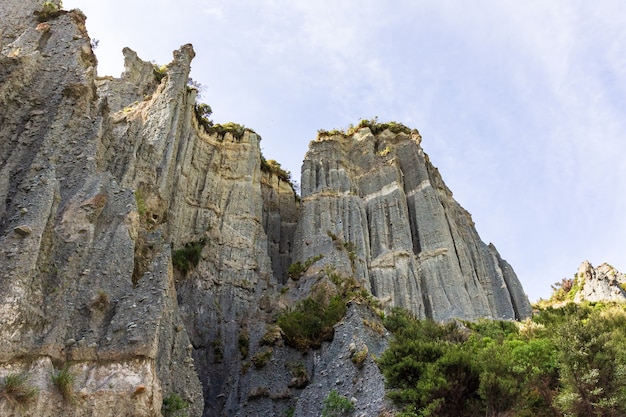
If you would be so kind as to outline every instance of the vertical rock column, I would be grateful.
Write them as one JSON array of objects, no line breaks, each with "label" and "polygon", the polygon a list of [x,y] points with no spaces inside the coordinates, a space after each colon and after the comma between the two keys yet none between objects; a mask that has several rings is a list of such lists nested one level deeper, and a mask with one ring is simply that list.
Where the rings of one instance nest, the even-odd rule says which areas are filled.
[{"label": "vertical rock column", "polygon": [[[480,317],[507,318],[522,318],[530,315],[530,306],[512,270],[499,256],[493,247],[489,247],[480,240],[468,213],[458,205],[421,148],[419,132],[406,129],[397,133],[387,129],[375,134],[365,126],[351,135],[325,135],[312,142],[302,167],[302,185],[303,199],[301,219],[298,226],[295,259],[302,261],[322,253],[325,257],[319,264],[330,263],[350,272],[365,283],[373,293],[389,306],[400,306],[410,309],[418,316],[442,320],[458,317],[472,319]],[[353,250],[352,261],[332,244],[334,240],[349,242]]]}]

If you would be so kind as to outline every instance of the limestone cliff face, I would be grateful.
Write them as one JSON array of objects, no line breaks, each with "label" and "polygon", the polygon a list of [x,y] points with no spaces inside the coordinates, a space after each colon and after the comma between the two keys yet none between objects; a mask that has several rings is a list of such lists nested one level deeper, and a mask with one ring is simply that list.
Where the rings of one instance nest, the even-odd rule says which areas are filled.
[{"label": "limestone cliff face", "polygon": [[575,280],[575,284],[578,288],[574,298],[574,302],[588,301],[593,302],[605,301],[626,302],[626,276],[607,263],[605,263],[595,268],[587,261],[584,261],[579,268]]},{"label": "limestone cliff face", "polygon": [[[122,415],[159,416],[164,398],[175,393],[189,402],[192,413],[199,414],[204,406],[201,387],[193,361],[191,344],[179,310],[167,232],[155,227],[148,236],[146,223],[139,214],[136,195],[129,181],[110,168],[115,159],[107,153],[108,133],[123,124],[132,128],[132,123],[108,104],[106,94],[98,94],[95,62],[81,12],[58,12],[39,22],[33,12],[42,8],[42,2],[7,2],[3,3],[3,14],[22,18],[3,22],[0,68],[0,247],[2,270],[0,285],[0,376],[23,373],[40,392],[36,403],[21,415],[44,416],[72,415],[115,416]],[[49,376],[65,367],[75,378],[75,401],[64,400]],[[151,256],[139,260],[136,254],[143,245],[151,246]],[[171,84],[163,83],[155,94],[155,103],[160,98]],[[11,403],[1,402],[0,414],[9,415]],[[139,171],[132,166],[126,171]]]},{"label": "limestone cliff face", "polygon": [[528,317],[531,313],[530,305],[512,268],[501,258],[493,245],[487,245],[480,240],[470,216],[453,198],[438,172],[430,163],[420,146],[421,138],[417,131],[395,133],[385,130],[375,135],[367,126],[350,135],[338,134],[321,136],[311,143],[302,168],[302,213],[296,237],[295,259],[303,260],[323,253],[325,257],[319,264],[329,263],[342,266],[345,272],[352,271],[372,293],[390,306],[402,306],[414,311],[418,316],[442,320],[458,317],[470,318],[486,317],[510,319]]},{"label": "limestone cliff face", "polygon": [[[167,400],[178,396],[190,406],[184,412],[190,416],[320,415],[323,400],[332,388],[354,400],[358,414],[377,415],[386,408],[383,379],[371,356],[383,353],[388,337],[378,318],[362,299],[350,300],[344,318],[335,325],[335,337],[315,350],[304,353],[285,344],[275,325],[278,314],[321,289],[333,295],[353,276],[389,307],[404,306],[423,316],[437,319],[490,317],[519,319],[530,314],[529,305],[513,271],[492,246],[481,243],[468,213],[457,204],[421,149],[419,134],[363,129],[351,136],[327,136],[312,143],[302,168],[302,202],[291,185],[261,162],[260,138],[252,129],[208,129],[195,112],[196,90],[187,86],[193,49],[189,44],[174,52],[173,61],[160,71],[125,48],[125,71],[120,78],[97,77],[96,62],[81,12],[55,10],[38,18],[33,12],[43,10],[43,1],[6,0],[0,33],[0,377],[23,373],[40,392],[35,402],[21,411],[23,416],[161,416]],[[63,398],[50,376],[64,368],[75,376],[73,402]],[[289,267],[296,259],[302,262],[323,254],[298,280],[288,278]],[[181,268],[180,257],[189,247],[199,251],[197,262]],[[14,405],[0,399],[0,415],[11,415]],[[351,359],[356,352],[367,353],[357,367]]]}]

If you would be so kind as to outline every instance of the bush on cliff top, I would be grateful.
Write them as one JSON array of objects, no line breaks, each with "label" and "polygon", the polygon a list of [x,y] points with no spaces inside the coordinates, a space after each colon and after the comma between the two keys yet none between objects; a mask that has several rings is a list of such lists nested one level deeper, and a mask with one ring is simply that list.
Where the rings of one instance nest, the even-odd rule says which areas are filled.
[{"label": "bush on cliff top", "polygon": [[397,134],[400,133],[410,134],[413,130],[401,123],[393,121],[382,123],[378,122],[378,118],[374,117],[373,119],[363,119],[355,126],[351,124],[347,130],[334,129],[330,131],[324,130],[318,130],[318,138],[322,138],[324,137],[338,135],[346,137],[354,134],[360,129],[365,127],[369,128],[372,134],[376,135],[386,130],[390,130],[392,132]]}]

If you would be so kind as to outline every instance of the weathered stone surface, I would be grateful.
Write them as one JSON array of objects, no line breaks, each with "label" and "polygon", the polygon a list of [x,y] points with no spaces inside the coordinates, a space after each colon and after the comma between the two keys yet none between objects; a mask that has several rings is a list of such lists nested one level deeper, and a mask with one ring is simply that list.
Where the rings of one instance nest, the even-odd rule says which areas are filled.
[{"label": "weathered stone surface", "polygon": [[[103,97],[98,97],[95,81],[95,60],[84,25],[84,15],[75,11],[56,14],[45,22],[38,22],[33,13],[43,2],[9,2],[7,10],[14,10],[22,19],[3,21],[2,42],[0,98],[0,250],[3,273],[0,282],[0,376],[25,372],[32,384],[41,389],[36,403],[21,413],[25,416],[91,415],[101,417],[123,415],[159,416],[163,397],[175,392],[190,403],[189,415],[200,415],[204,406],[201,388],[193,362],[189,339],[182,323],[171,266],[170,249],[162,234],[139,240],[146,228],[138,213],[136,197],[130,187],[121,184],[107,167],[107,157],[102,138],[115,118]],[[66,403],[51,384],[50,371],[65,366],[76,376],[75,388],[80,401]],[[144,243],[152,245],[152,255],[140,273],[135,273],[137,261],[136,250]],[[2,415],[9,415],[10,404],[2,402]],[[179,324],[183,331],[173,330]]]},{"label": "weathered stone surface", "polygon": [[605,301],[626,302],[626,276],[607,263],[604,263],[595,268],[587,261],[584,261],[579,268],[575,278],[578,289],[574,297],[574,302],[588,301],[593,302]]},{"label": "weathered stone surface", "polygon": [[[354,415],[377,416],[384,410],[394,409],[385,398],[384,379],[374,360],[375,357],[379,357],[386,348],[388,334],[379,323],[380,319],[373,316],[370,310],[351,302],[344,319],[335,326],[335,335],[332,343],[324,344],[319,351],[312,352],[312,368],[311,383],[307,385],[300,396],[296,406],[294,416],[304,417],[321,415],[324,400],[332,390],[349,399],[353,399],[355,407]],[[373,329],[371,323],[378,323],[381,327],[382,335]],[[362,363],[359,355],[364,358]]]},{"label": "weathered stone surface", "polygon": [[[125,70],[120,78],[96,77],[96,62],[80,11],[61,12],[40,23],[33,13],[44,1],[5,1],[0,38],[0,377],[24,371],[41,391],[36,403],[21,412],[25,416],[161,416],[163,399],[175,393],[189,403],[188,416],[237,416],[284,415],[292,408],[296,416],[319,415],[324,397],[333,389],[355,401],[358,415],[376,415],[385,409],[383,378],[371,358],[384,350],[388,338],[373,310],[352,300],[346,316],[335,327],[335,339],[306,354],[285,345],[274,323],[283,308],[290,308],[320,286],[338,292],[325,273],[327,265],[343,277],[354,277],[388,306],[405,306],[421,316],[438,319],[487,317],[520,318],[530,314],[528,302],[513,271],[492,246],[481,242],[467,213],[455,201],[419,145],[419,134],[372,133],[364,128],[351,137],[329,137],[313,142],[302,167],[302,202],[286,180],[262,170],[259,135],[250,130],[221,132],[203,127],[194,111],[196,91],[187,86],[193,47],[185,45],[175,52],[171,63],[157,70],[130,49],[124,49]],[[76,376],[77,403],[66,403],[50,380],[51,372],[65,366]],[[179,257],[186,245],[202,242],[199,262],[187,271],[173,269],[172,253]],[[304,261],[323,254],[299,280],[288,279],[287,270],[294,260]],[[268,352],[268,362],[260,367],[251,359]],[[0,414],[12,415],[11,405],[0,401]]]},{"label": "weathered stone surface", "polygon": [[344,272],[353,272],[372,293],[391,306],[407,307],[419,316],[443,320],[456,317],[469,318],[487,317],[508,319],[528,317],[531,312],[530,305],[512,268],[502,260],[493,246],[484,244],[477,234],[470,216],[454,199],[435,168],[431,165],[420,146],[421,137],[415,130],[411,135],[387,131],[374,135],[366,126],[350,136],[340,135],[323,136],[312,142],[302,167],[302,215],[298,226],[294,259],[302,261],[323,253],[322,264],[329,263],[341,267]]},{"label": "weathered stone surface", "polygon": [[267,236],[269,253],[272,263],[272,269],[279,282],[283,284],[287,282],[287,271],[292,262],[292,254],[293,240],[299,216],[299,198],[294,193],[292,186],[277,176],[270,173],[263,173],[261,180],[263,203],[263,226]]}]

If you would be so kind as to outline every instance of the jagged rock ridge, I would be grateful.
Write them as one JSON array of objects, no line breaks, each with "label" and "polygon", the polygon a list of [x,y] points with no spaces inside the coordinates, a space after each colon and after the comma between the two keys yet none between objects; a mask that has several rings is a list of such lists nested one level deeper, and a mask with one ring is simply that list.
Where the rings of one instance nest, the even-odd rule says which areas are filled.
[{"label": "jagged rock ridge", "polygon": [[626,276],[607,263],[604,263],[595,268],[587,261],[584,261],[579,268],[573,283],[576,288],[576,292],[573,299],[574,302],[590,301],[591,302],[607,301],[626,302]]},{"label": "jagged rock ridge", "polygon": [[[357,413],[376,415],[386,407],[382,377],[370,355],[358,368],[350,361],[355,349],[378,356],[385,349],[387,336],[370,308],[350,301],[345,318],[335,326],[335,339],[306,354],[285,345],[279,336],[269,348],[263,341],[280,310],[319,290],[337,291],[325,266],[331,264],[338,275],[356,278],[390,307],[400,305],[433,319],[491,317],[520,318],[529,314],[529,305],[510,266],[478,238],[468,213],[458,206],[419,146],[419,135],[362,129],[350,137],[326,137],[312,143],[302,168],[302,204],[289,183],[261,168],[260,137],[250,130],[224,132],[204,129],[194,111],[196,91],[187,85],[193,52],[191,45],[181,47],[161,74],[129,49],[124,49],[125,71],[120,78],[99,77],[82,13],[62,11],[42,20],[32,13],[42,8],[43,1],[6,1],[0,36],[0,317],[0,378],[24,372],[40,392],[36,402],[21,413],[26,416],[160,416],[164,399],[176,394],[189,404],[187,415],[283,415],[292,408],[296,416],[319,415],[323,399],[333,387],[356,402]],[[172,269],[172,253],[202,241],[200,262],[188,272]],[[50,379],[50,374],[66,367],[76,378],[76,402],[65,401]],[[298,281],[286,278],[290,263],[324,254]],[[292,383],[294,366],[306,372],[308,384]],[[253,356],[269,352],[267,366],[250,366]],[[0,415],[12,412],[11,404],[0,400]]]}]

